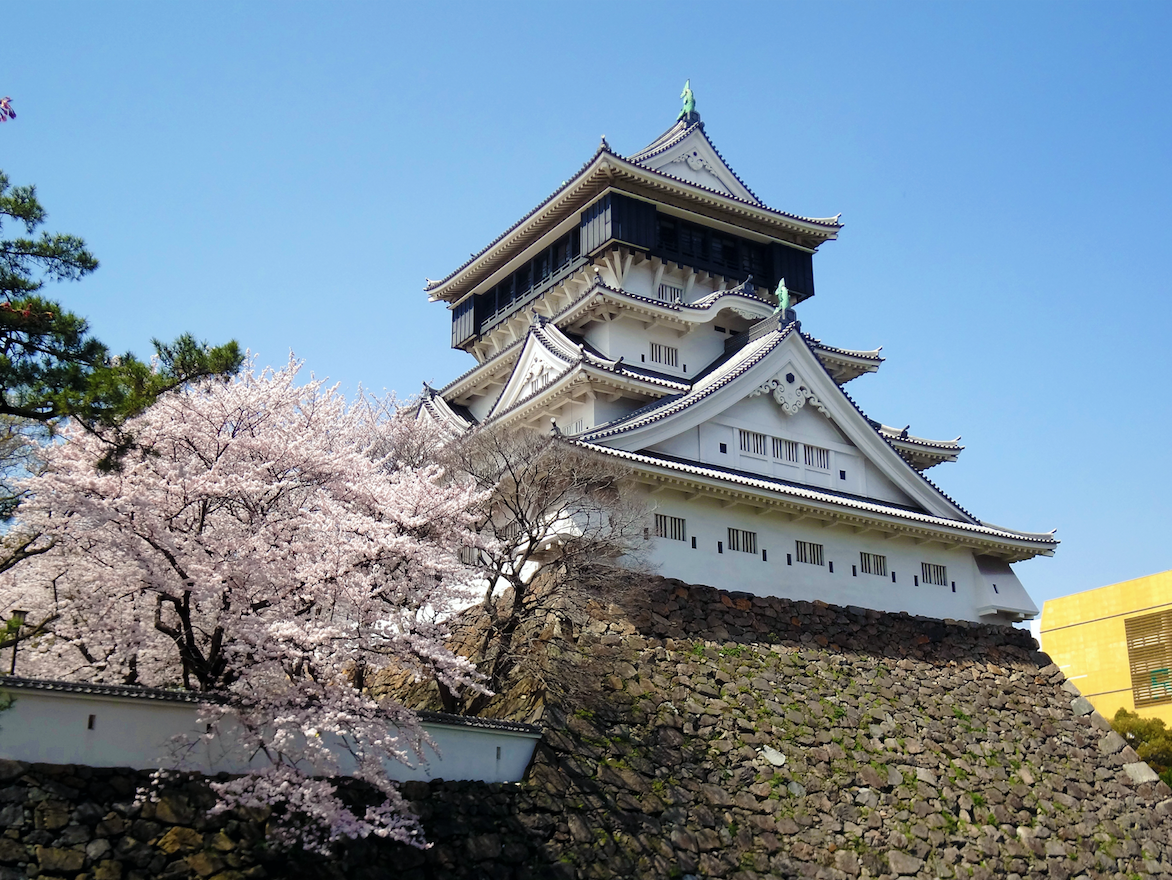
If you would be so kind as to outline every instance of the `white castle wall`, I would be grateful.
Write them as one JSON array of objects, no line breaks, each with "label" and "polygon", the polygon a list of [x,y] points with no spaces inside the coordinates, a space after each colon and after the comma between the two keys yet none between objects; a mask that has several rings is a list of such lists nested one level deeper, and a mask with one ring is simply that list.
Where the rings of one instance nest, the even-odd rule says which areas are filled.
[{"label": "white castle wall", "polygon": [[[0,714],[0,757],[34,763],[79,764],[97,767],[165,768],[175,766],[177,754],[173,737],[189,737],[196,743],[186,754],[185,768],[206,773],[239,772],[249,766],[248,756],[234,753],[230,736],[210,741],[199,737],[196,705],[123,696],[98,695],[11,687],[0,689],[14,699],[12,707]],[[388,777],[397,781],[435,779],[493,781],[519,781],[527,767],[540,734],[427,722],[422,725],[437,747],[424,746],[425,761],[413,758],[409,764],[386,762]]]},{"label": "white castle wall", "polygon": [[[785,415],[771,397],[763,395],[742,400],[717,417],[650,449],[686,459],[808,485],[899,504],[910,504],[911,500],[862,456],[832,423],[809,404],[792,415]],[[758,456],[740,449],[739,428],[816,446],[830,450],[830,468],[825,470],[807,467],[803,453],[796,464],[773,458],[771,443],[767,444],[766,456]]]},{"label": "white castle wall", "polygon": [[[917,544],[907,538],[885,539],[879,532],[857,534],[851,527],[824,528],[817,521],[791,521],[779,514],[758,515],[755,510],[743,505],[725,508],[717,500],[704,498],[687,501],[683,493],[664,491],[653,496],[654,512],[685,519],[687,532],[683,541],[652,537],[650,559],[662,575],[692,583],[768,596],[776,596],[935,617],[989,622],[991,607],[1015,608],[1027,615],[1037,612],[1012,570],[1004,564],[994,577],[981,574],[971,551],[933,543]],[[757,534],[757,554],[729,550],[728,528],[751,531]],[[823,545],[824,566],[797,562],[796,542],[800,540]],[[864,574],[860,566],[860,551],[885,556],[887,576]],[[946,566],[948,585],[926,585],[921,577],[921,562]]]}]

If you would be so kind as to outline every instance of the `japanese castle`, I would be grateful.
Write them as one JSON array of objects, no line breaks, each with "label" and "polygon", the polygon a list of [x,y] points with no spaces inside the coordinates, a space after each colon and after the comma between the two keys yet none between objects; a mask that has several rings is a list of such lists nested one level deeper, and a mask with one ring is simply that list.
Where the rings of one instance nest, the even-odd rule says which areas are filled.
[{"label": "japanese castle", "polygon": [[1010,564],[1055,551],[1055,533],[1027,533],[985,523],[964,509],[925,476],[930,467],[957,460],[962,448],[956,441],[927,440],[870,419],[852,400],[844,386],[883,364],[879,352],[832,347],[805,332],[791,307],[815,295],[812,255],[842,228],[837,218],[807,218],[767,207],[734,172],[711,142],[686,87],[684,109],[670,129],[634,155],[618,155],[605,141],[574,176],[461,267],[425,288],[431,300],[447,303],[452,315],[452,346],[472,354],[477,365],[439,390],[425,387],[418,414],[458,433],[483,425],[558,431],[582,446],[625,461],[655,509],[650,558],[662,575],[725,589],[936,617],[1002,623],[1032,618],[1038,611]]}]

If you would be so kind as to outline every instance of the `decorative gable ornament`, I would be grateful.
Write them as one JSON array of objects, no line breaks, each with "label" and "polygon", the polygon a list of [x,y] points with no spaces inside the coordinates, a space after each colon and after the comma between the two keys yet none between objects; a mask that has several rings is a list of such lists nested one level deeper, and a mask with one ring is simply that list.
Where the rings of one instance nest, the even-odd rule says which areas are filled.
[{"label": "decorative gable ornament", "polygon": [[719,178],[718,171],[705,158],[701,156],[697,150],[686,150],[679,155],[669,161],[667,165],[684,162],[694,171],[705,170]]},{"label": "decorative gable ornament", "polygon": [[816,395],[805,386],[791,369],[787,368],[752,391],[748,396],[750,398],[770,393],[786,415],[795,415],[808,401],[825,416],[830,417],[830,413]]}]

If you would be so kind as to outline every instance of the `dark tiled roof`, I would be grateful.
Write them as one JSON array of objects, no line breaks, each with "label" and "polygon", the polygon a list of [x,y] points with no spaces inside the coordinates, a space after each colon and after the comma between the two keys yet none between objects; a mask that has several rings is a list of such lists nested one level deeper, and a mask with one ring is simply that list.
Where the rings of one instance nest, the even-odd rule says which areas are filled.
[{"label": "dark tiled roof", "polygon": [[[173,690],[135,686],[49,680],[0,675],[0,688],[6,688],[86,695],[122,697],[151,701],[197,704],[216,701],[216,696],[191,691]],[[512,721],[455,715],[426,711],[420,711],[415,714],[425,723],[445,724],[504,731],[540,736],[542,732],[542,727]]]},{"label": "dark tiled roof", "polygon": [[7,688],[102,696],[126,697],[152,701],[189,703],[215,702],[215,696],[192,691],[164,689],[137,686],[65,681],[26,678],[14,676],[0,676],[0,687]]},{"label": "dark tiled roof", "polygon": [[506,720],[457,715],[430,711],[417,711],[416,714],[423,723],[447,724],[451,725],[526,734],[540,737],[543,729],[539,726]]},{"label": "dark tiled roof", "polygon": [[811,346],[829,353],[869,360],[873,360],[883,362],[885,359],[877,353],[882,349],[877,349],[873,351],[865,351],[845,349],[828,345],[809,334],[803,333],[803,337],[811,344]]}]

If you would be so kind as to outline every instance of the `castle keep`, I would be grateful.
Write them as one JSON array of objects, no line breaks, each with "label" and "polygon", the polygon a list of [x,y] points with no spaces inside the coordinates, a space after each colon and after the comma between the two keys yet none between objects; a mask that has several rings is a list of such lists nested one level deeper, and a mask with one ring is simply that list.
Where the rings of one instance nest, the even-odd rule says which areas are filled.
[{"label": "castle keep", "polygon": [[1010,564],[1056,550],[1054,533],[1029,533],[984,523],[937,487],[925,473],[963,451],[957,440],[929,440],[871,419],[852,401],[844,386],[883,363],[879,352],[832,347],[804,331],[793,308],[814,295],[813,254],[842,228],[838,218],[807,218],[769,207],[737,176],[711,142],[687,88],[685,107],[674,125],[641,151],[623,157],[603,141],[589,161],[549,197],[462,266],[425,288],[432,300],[447,303],[452,315],[452,345],[475,357],[476,366],[441,389],[424,388],[420,415],[458,433],[484,424],[558,431],[583,446],[626,461],[655,507],[651,557],[665,576],[753,593],[970,621],[1009,622],[1034,617],[1038,612]]}]

